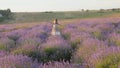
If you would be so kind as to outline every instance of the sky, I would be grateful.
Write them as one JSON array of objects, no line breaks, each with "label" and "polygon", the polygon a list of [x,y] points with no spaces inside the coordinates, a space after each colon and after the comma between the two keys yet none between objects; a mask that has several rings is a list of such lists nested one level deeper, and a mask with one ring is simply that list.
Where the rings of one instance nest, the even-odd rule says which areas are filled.
[{"label": "sky", "polygon": [[14,12],[36,12],[51,11],[77,11],[83,9],[95,10],[104,9],[119,8],[120,8],[120,0],[0,0],[0,9],[5,9],[9,8]]}]

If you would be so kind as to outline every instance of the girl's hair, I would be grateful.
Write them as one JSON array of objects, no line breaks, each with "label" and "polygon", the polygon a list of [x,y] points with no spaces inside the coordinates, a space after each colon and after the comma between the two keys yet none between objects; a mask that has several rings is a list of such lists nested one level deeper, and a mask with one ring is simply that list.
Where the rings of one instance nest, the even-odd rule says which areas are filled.
[{"label": "girl's hair", "polygon": [[54,24],[58,24],[58,20],[56,18],[54,21]]}]

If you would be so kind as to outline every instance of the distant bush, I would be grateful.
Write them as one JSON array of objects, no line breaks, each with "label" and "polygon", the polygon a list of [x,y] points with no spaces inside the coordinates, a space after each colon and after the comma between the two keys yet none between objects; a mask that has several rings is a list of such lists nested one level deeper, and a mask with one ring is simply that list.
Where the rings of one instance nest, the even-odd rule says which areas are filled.
[{"label": "distant bush", "polygon": [[45,11],[47,12],[43,12],[46,13],[54,13],[51,11]]},{"label": "distant bush", "polygon": [[0,18],[0,22],[4,21],[5,20],[13,18],[12,17],[12,13],[10,9],[6,9],[8,10],[0,10],[0,16],[1,14]]}]

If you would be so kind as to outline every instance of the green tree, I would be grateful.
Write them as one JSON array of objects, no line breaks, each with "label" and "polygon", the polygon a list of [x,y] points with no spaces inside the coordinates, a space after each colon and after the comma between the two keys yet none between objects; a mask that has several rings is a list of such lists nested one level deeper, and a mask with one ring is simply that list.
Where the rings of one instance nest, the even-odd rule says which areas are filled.
[{"label": "green tree", "polygon": [[0,22],[4,22],[2,21],[12,19],[12,13],[10,9],[6,9],[8,10],[0,10],[0,16],[1,14],[0,18]]}]

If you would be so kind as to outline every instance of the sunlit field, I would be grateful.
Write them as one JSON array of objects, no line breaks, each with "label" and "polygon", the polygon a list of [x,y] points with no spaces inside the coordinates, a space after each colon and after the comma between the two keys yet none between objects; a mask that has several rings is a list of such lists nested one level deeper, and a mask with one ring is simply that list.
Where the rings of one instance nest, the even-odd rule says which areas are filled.
[{"label": "sunlit field", "polygon": [[[5,18],[1,16],[0,29],[0,68],[120,68],[120,11],[119,9],[117,10],[103,10],[97,11],[93,10],[89,11],[89,10],[84,11],[80,11],[60,12],[29,12],[19,13],[14,12],[10,14],[11,15]],[[60,35],[52,35],[51,33],[53,25],[53,19],[54,19],[57,18],[59,23],[58,27],[61,33]]]}]

